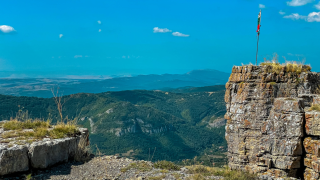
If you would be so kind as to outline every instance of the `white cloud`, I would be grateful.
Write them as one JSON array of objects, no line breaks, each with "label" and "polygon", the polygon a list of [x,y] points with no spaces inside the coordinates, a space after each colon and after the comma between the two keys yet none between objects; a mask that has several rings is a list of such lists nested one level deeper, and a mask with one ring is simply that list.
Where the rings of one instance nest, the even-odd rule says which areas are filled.
[{"label": "white cloud", "polygon": [[173,31],[166,28],[160,29],[162,28],[154,27],[153,30],[154,33],[163,33],[170,32]]},{"label": "white cloud", "polygon": [[126,57],[127,56],[123,56],[121,57],[125,59]]},{"label": "white cloud", "polygon": [[101,29],[99,29],[99,32],[101,32]]},{"label": "white cloud", "polygon": [[101,21],[99,20],[96,22],[99,24],[101,24]]},{"label": "white cloud", "polygon": [[315,22],[313,21],[318,22],[320,22],[320,12],[313,12],[309,13],[309,14],[307,18],[307,21],[310,22]]},{"label": "white cloud", "polygon": [[290,6],[302,6],[308,3],[310,3],[314,1],[315,0],[290,0],[292,1],[287,1],[287,5]]},{"label": "white cloud", "polygon": [[285,13],[285,11],[284,13],[281,9],[279,12],[279,14],[284,15]]},{"label": "white cloud", "polygon": [[319,0],[318,4],[314,5],[315,8],[319,10],[320,10],[320,2]]},{"label": "white cloud", "polygon": [[308,22],[320,22],[320,12],[312,12],[307,16],[299,15],[298,13],[294,13],[290,15],[285,16],[282,18],[289,18],[287,19],[297,20],[301,19],[304,20]]},{"label": "white cloud", "polygon": [[306,16],[300,15],[297,13],[293,13],[290,15],[285,16],[282,18],[289,18],[287,19],[297,20],[302,19],[306,20]]},{"label": "white cloud", "polygon": [[75,55],[74,58],[82,58],[84,56],[80,55]]},{"label": "white cloud", "polygon": [[15,31],[16,30],[12,27],[7,25],[1,25],[0,27],[0,31],[2,31],[4,33],[10,33]]},{"label": "white cloud", "polygon": [[183,34],[179,32],[173,32],[172,35],[174,36],[187,37],[190,35]]},{"label": "white cloud", "polygon": [[63,34],[59,34],[59,38],[62,38],[63,36]]},{"label": "white cloud", "polygon": [[261,4],[259,4],[259,8],[263,9],[264,7],[265,9],[265,5]]}]

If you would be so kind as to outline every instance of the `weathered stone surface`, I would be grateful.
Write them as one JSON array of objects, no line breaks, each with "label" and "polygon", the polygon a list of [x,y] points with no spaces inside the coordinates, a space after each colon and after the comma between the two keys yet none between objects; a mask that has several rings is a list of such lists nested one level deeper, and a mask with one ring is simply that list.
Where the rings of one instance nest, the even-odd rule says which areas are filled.
[{"label": "weathered stone surface", "polygon": [[[256,173],[263,174],[267,177],[273,178],[290,177],[298,177],[302,178],[303,162],[309,163],[306,174],[308,176],[314,172],[318,172],[317,160],[311,163],[310,159],[315,160],[318,142],[314,139],[302,141],[306,135],[320,136],[320,118],[318,121],[319,112],[305,112],[309,107],[316,103],[320,104],[320,100],[319,96],[315,94],[319,87],[320,83],[319,74],[311,72],[304,72],[300,74],[287,72],[285,66],[278,75],[271,71],[270,67],[264,66],[234,66],[229,81],[226,85],[226,90],[225,99],[227,111],[224,118],[227,119],[226,130],[226,139],[228,142],[228,149],[229,167],[232,169],[244,170]],[[304,152],[304,147],[311,149],[306,151],[314,154],[308,158]]]},{"label": "weathered stone surface", "polygon": [[25,171],[29,170],[28,150],[26,146],[23,146],[15,145],[12,147],[0,146],[0,175],[4,175],[13,173]]},{"label": "weathered stone surface", "polygon": [[319,173],[316,172],[311,169],[307,168],[306,167],[304,174],[304,179],[307,180],[318,180],[319,178]]},{"label": "weathered stone surface", "polygon": [[308,154],[314,155],[318,157],[320,157],[320,151],[319,153],[320,147],[320,141],[319,137],[309,137],[305,138],[303,143],[304,145],[305,150],[308,156]]},{"label": "weathered stone surface", "polygon": [[30,159],[31,167],[34,168],[41,168],[43,169],[58,163],[62,162],[66,162],[75,155],[75,152],[81,138],[87,138],[88,132],[86,129],[82,129],[82,133],[81,136],[77,137],[58,139],[49,141],[45,141],[35,142],[30,145],[28,154]]},{"label": "weathered stone surface", "polygon": [[314,111],[310,111],[305,113],[306,124],[305,125],[306,133],[307,135],[320,136],[320,112]]},{"label": "weathered stone surface", "polygon": [[31,144],[29,148],[29,154],[31,165],[34,168],[46,168],[60,162],[67,162],[69,157],[69,146],[77,139],[66,138],[62,139],[61,139],[43,142],[36,142]]},{"label": "weathered stone surface", "polygon": [[46,168],[60,162],[65,162],[69,160],[74,158],[79,145],[80,140],[85,143],[85,146],[89,145],[89,141],[88,136],[89,133],[87,129],[83,128],[79,128],[80,134],[73,137],[59,139],[55,139],[45,138],[40,141],[34,142],[31,144],[26,143],[25,145],[14,145],[11,147],[6,143],[0,143],[0,175],[5,175],[13,173],[26,171],[33,168]]}]

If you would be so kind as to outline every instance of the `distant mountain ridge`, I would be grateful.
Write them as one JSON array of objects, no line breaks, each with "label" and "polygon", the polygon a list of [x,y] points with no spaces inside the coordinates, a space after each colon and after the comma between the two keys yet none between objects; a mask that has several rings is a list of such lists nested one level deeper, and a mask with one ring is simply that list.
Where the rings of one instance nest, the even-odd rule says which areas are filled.
[{"label": "distant mountain ridge", "polygon": [[204,69],[202,70],[194,70],[184,74],[165,74],[159,75],[155,74],[143,75],[139,75],[131,77],[118,77],[106,79],[80,79],[38,78],[15,79],[9,78],[0,78],[0,94],[20,96],[50,97],[52,97],[51,88],[55,86],[59,86],[61,91],[65,95],[80,93],[99,93],[109,91],[136,90],[158,90],[174,88],[191,87],[199,87],[226,84],[230,74],[216,70],[208,69]]},{"label": "distant mountain ridge", "polygon": [[[226,111],[224,99],[225,89],[223,85],[217,86],[195,87],[191,88],[173,89],[167,91],[155,90],[138,90],[112,91],[94,94],[90,93],[81,93],[63,96],[61,101],[65,102],[63,106],[63,116],[72,119],[75,117],[79,118],[77,122],[84,127],[88,128],[90,132],[90,142],[94,151],[97,146],[101,152],[105,154],[117,154],[134,158],[147,160],[151,154],[148,152],[156,149],[153,160],[165,160],[180,161],[184,159],[192,159],[196,156],[199,156],[201,161],[206,161],[211,165],[213,161],[218,165],[223,165],[226,159],[224,154],[227,147],[224,136],[225,132],[225,124],[224,115]],[[46,119],[50,117],[53,123],[59,120],[59,116],[56,105],[53,98],[20,97],[5,95],[0,95],[0,120],[7,120],[21,110],[29,112],[30,117]]]}]

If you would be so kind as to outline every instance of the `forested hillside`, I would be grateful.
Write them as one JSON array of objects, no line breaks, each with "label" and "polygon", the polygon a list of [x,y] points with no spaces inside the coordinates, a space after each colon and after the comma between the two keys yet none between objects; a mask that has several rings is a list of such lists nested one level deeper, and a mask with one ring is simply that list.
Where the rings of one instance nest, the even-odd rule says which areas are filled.
[{"label": "forested hillside", "polygon": [[[143,90],[108,92],[96,94],[82,93],[62,97],[63,107],[63,115],[71,119],[78,118],[78,123],[91,131],[90,139],[93,152],[98,147],[102,154],[117,154],[133,158],[158,160],[163,159],[174,161],[180,161],[184,159],[188,159],[198,156],[208,163],[222,164],[225,160],[226,142],[224,138],[224,126],[215,122],[220,122],[224,121],[223,116],[225,112],[224,93],[224,86],[207,86],[209,87],[175,89],[171,89],[167,91],[161,91],[157,90],[153,91]],[[55,122],[58,118],[58,112],[55,104],[53,98],[17,97],[4,95],[0,95],[0,119],[4,120],[14,116],[19,110],[28,111],[31,117],[45,119],[50,118]]]}]

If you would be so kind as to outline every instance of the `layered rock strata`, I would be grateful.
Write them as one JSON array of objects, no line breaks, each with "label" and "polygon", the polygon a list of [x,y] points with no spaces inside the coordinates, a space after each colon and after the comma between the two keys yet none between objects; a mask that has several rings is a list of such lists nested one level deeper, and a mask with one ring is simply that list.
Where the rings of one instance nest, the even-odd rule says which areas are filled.
[{"label": "layered rock strata", "polygon": [[44,169],[48,167],[62,162],[66,162],[70,159],[73,159],[79,148],[83,144],[79,143],[80,141],[85,142],[85,146],[89,145],[88,134],[88,130],[84,128],[80,128],[80,134],[74,137],[63,138],[61,139],[56,139],[44,138],[43,140],[31,143],[27,143],[23,144],[19,143],[21,145],[15,144],[9,145],[7,141],[6,143],[0,142],[0,176],[14,173],[19,172],[27,171],[34,168],[37,169]]},{"label": "layered rock strata", "polygon": [[320,99],[316,92],[318,92],[320,83],[319,74],[312,72],[305,72],[299,73],[291,72],[287,72],[285,66],[280,72],[276,73],[271,71],[270,66],[236,66],[232,68],[232,73],[226,86],[226,90],[225,99],[227,110],[225,117],[227,119],[226,132],[226,139],[228,143],[228,150],[229,168],[234,169],[247,171],[261,175],[266,178],[271,178],[289,177],[311,179],[320,179],[319,173],[320,171],[320,143],[320,112],[314,111],[309,111],[311,106],[320,104]]}]

